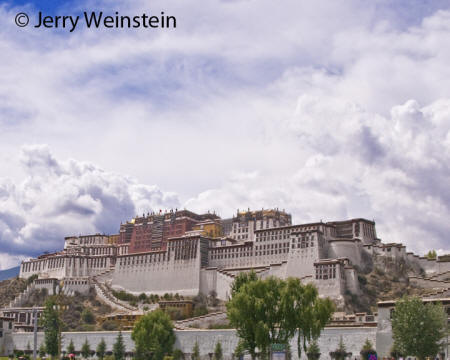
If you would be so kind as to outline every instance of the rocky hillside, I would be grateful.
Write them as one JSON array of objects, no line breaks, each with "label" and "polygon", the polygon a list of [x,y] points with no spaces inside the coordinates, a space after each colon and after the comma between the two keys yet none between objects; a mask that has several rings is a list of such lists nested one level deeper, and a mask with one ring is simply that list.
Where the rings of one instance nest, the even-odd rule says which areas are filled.
[{"label": "rocky hillside", "polygon": [[27,285],[27,281],[23,279],[15,278],[6,280],[0,281],[0,307],[6,306],[18,295],[26,289]]},{"label": "rocky hillside", "polygon": [[364,270],[357,268],[358,278],[362,293],[360,297],[346,292],[345,296],[346,304],[345,310],[350,313],[355,312],[366,312],[371,313],[377,311],[377,302],[385,300],[397,299],[405,295],[414,295],[421,296],[427,293],[427,290],[415,287],[410,284],[409,279],[409,275],[423,276],[423,270],[419,268],[411,266],[403,260],[394,261],[388,258],[376,258],[376,256]]}]

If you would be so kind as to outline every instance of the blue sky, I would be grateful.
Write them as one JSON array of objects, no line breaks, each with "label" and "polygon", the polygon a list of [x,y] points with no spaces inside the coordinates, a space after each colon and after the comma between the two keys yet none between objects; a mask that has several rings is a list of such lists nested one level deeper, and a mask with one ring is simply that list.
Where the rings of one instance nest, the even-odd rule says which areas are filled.
[{"label": "blue sky", "polygon": [[[281,207],[292,213],[295,222],[342,219],[352,217],[376,219],[379,237],[388,242],[402,242],[420,254],[432,249],[449,252],[450,193],[446,187],[450,178],[450,135],[449,131],[450,51],[444,45],[450,41],[450,16],[448,1],[319,1],[315,2],[287,0],[282,5],[268,0],[218,1],[164,1],[0,2],[0,229],[0,269],[16,264],[22,258],[62,247],[63,236],[96,232],[116,233],[120,222],[152,209],[185,207],[198,211],[216,210],[225,218],[239,208]],[[72,33],[63,30],[19,28],[14,24],[14,14],[25,10],[33,19],[39,10],[51,14],[69,15],[97,9],[129,15],[163,11],[178,18],[177,30],[92,30],[81,28]]]}]

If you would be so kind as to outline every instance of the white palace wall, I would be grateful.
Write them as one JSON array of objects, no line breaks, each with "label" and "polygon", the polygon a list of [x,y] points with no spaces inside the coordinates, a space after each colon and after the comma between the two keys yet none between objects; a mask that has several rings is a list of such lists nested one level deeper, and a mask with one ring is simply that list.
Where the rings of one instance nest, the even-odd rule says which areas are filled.
[{"label": "white palace wall", "polygon": [[328,258],[348,258],[353,265],[361,266],[361,254],[362,248],[360,240],[336,240],[329,242],[328,253]]},{"label": "white palace wall", "polygon": [[169,292],[178,293],[185,296],[194,296],[198,294],[200,287],[201,248],[199,239],[186,239],[175,243],[180,247],[173,250],[169,243],[169,250],[157,252],[136,254],[131,254],[118,257],[112,280],[112,287],[116,289],[123,289],[136,294],[144,292],[162,295]]},{"label": "white palace wall", "polygon": [[36,274],[41,277],[61,279],[68,277],[78,277],[93,276],[110,268],[111,264],[111,257],[107,256],[65,255],[64,256],[56,255],[57,256],[40,259],[33,259],[29,261],[25,261],[21,264],[19,278],[27,278]]},{"label": "white palace wall", "polygon": [[[202,359],[209,360],[209,353],[212,353],[217,342],[221,343],[225,360],[231,359],[238,342],[235,330],[175,330],[176,338],[175,348],[179,348],[184,354],[191,354],[196,341],[199,346],[199,351]],[[358,357],[360,350],[366,339],[369,339],[372,343],[378,347],[376,333],[377,327],[334,328],[325,328],[318,342],[321,352],[321,359],[330,359],[329,352],[334,351],[338,345],[341,337],[348,351],[353,353],[352,358]],[[104,339],[106,343],[106,347],[107,351],[111,351],[114,343],[118,334],[116,331],[102,331],[98,332],[66,332],[62,334],[62,349],[66,349],[70,342],[73,341],[76,351],[80,351],[83,343],[88,340],[91,349],[95,349],[100,341]],[[6,346],[7,353],[11,353],[14,348],[21,350],[25,350],[28,344],[33,348],[33,333],[13,333]],[[125,330],[122,334],[126,351],[134,351],[134,344],[131,338],[131,332]],[[293,357],[297,360],[297,340],[295,336],[291,341],[290,345]],[[38,340],[37,349],[44,340],[44,333],[38,333]],[[302,359],[306,359],[304,352],[302,352]]]}]

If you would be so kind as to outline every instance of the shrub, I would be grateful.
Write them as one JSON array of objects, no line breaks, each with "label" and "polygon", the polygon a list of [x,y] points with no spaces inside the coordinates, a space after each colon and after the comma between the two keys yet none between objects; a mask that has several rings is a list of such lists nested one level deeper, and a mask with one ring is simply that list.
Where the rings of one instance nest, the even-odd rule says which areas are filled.
[{"label": "shrub", "polygon": [[82,313],[81,315],[82,321],[88,324],[94,324],[95,322],[95,317],[91,310],[89,308],[85,308]]},{"label": "shrub", "polygon": [[365,285],[367,284],[367,280],[365,276],[363,275],[358,275],[358,280],[361,285]]},{"label": "shrub", "polygon": [[206,306],[199,306],[201,307],[196,307],[193,314],[194,317],[200,316],[208,314],[208,310],[207,310]]},{"label": "shrub", "polygon": [[369,356],[372,355],[376,355],[376,351],[373,348],[373,346],[369,339],[366,339],[366,340],[361,350],[360,355],[361,353],[361,358],[365,360],[368,360]]},{"label": "shrub", "polygon": [[113,331],[118,329],[118,325],[114,321],[110,320],[105,320],[102,324],[102,329],[108,331]]},{"label": "shrub", "polygon": [[173,352],[173,360],[184,360],[184,353],[179,349],[175,349]]},{"label": "shrub", "polygon": [[315,340],[311,342],[308,347],[306,353],[308,360],[315,360],[319,359],[320,355],[320,349],[316,341]]}]

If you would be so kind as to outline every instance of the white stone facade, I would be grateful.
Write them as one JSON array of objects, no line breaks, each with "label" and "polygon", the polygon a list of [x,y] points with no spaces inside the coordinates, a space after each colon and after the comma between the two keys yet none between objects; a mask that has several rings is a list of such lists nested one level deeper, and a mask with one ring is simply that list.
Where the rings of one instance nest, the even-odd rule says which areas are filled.
[{"label": "white stone facade", "polygon": [[[363,258],[388,258],[407,261],[418,269],[422,268],[428,274],[450,271],[450,259],[444,258],[429,260],[406,252],[404,245],[394,243],[384,244],[376,237],[375,222],[363,219],[353,219],[345,221],[290,225],[290,216],[282,212],[240,213],[233,219],[231,233],[247,235],[242,239],[209,239],[194,233],[168,240],[166,248],[162,250],[128,254],[128,244],[114,244],[109,241],[110,237],[103,235],[69,237],[65,239],[65,250],[54,254],[47,254],[22,263],[19,277],[26,278],[37,273],[40,279],[64,280],[66,293],[85,291],[96,282],[137,294],[144,292],[162,295],[166,293],[177,293],[188,296],[215,291],[220,299],[226,300],[230,294],[230,286],[238,272],[254,269],[260,277],[275,276],[282,278],[296,277],[316,285],[321,296],[328,296],[341,303],[346,290],[357,295],[360,291],[355,267],[363,268],[367,265]],[[275,227],[278,223],[288,223],[287,226]]]},{"label": "white stone facade", "polygon": [[[185,354],[190,355],[196,342],[198,343],[200,355],[202,360],[210,360],[209,353],[213,353],[215,345],[220,342],[222,346],[224,360],[231,360],[236,347],[238,343],[238,339],[234,330],[175,330],[176,342],[174,347],[179,349]],[[329,352],[334,351],[338,346],[341,337],[348,351],[353,353],[352,358],[359,358],[359,353],[364,342],[368,339],[375,345],[377,338],[376,333],[378,328],[374,327],[335,328],[330,327],[324,329],[318,341],[319,346],[322,354],[320,359],[330,359]],[[109,332],[105,331],[99,332],[68,332],[62,334],[62,349],[66,349],[71,340],[73,342],[76,351],[80,351],[82,345],[87,339],[90,345],[91,349],[95,349],[100,341],[104,339],[106,343],[106,347],[107,351],[111,351],[117,336],[118,332],[113,331]],[[6,345],[6,353],[10,354],[13,348],[20,349],[26,349],[28,344],[33,345],[33,333],[12,333]],[[127,331],[122,332],[126,351],[130,352],[134,351],[134,344],[131,338],[131,333]],[[297,348],[297,340],[295,336],[290,343],[291,351],[294,358],[298,359]],[[38,333],[37,349],[44,340],[44,333]],[[307,359],[303,351],[302,353],[301,359]]]}]

